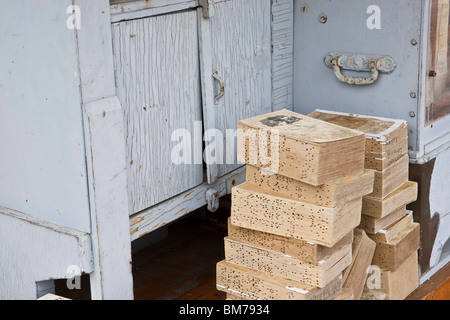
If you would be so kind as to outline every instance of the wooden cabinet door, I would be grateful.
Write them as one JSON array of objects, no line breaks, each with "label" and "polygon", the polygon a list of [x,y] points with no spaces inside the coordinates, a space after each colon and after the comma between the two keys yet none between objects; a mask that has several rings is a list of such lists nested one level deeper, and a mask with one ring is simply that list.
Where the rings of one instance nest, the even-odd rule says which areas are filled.
[{"label": "wooden cabinet door", "polygon": [[[181,12],[112,24],[117,94],[123,107],[128,160],[128,183],[131,215],[141,211],[203,183],[203,165],[191,163],[175,164],[172,158],[172,152],[181,141],[172,141],[173,133],[180,129],[193,135],[196,121],[202,121],[198,41],[197,10]],[[183,137],[189,141],[190,136]],[[191,145],[193,149],[193,142],[187,141]]]},{"label": "wooden cabinet door", "polygon": [[[232,0],[230,1],[216,1],[214,7],[214,15],[208,18],[204,17],[200,8],[199,13],[199,24],[201,67],[203,91],[202,95],[206,138],[205,159],[207,163],[208,175],[208,182],[213,182],[222,176],[240,167],[236,160],[236,140],[234,135],[239,120],[270,112],[272,108],[272,92],[271,75],[272,69],[271,50],[271,0]],[[212,76],[214,71],[222,81],[224,92],[224,96],[215,102],[214,96],[219,96],[222,86],[218,80],[214,80]],[[208,148],[209,143],[216,143],[217,149]],[[209,132],[215,137],[208,136],[208,130],[214,130]],[[214,140],[223,138],[223,143]]]}]

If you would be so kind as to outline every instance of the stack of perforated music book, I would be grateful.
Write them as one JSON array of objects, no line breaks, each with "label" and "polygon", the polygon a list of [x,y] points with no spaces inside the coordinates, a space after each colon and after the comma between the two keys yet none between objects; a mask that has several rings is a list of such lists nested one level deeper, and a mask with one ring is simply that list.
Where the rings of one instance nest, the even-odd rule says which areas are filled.
[{"label": "stack of perforated music book", "polygon": [[406,121],[333,112],[321,110],[317,110],[308,116],[324,121],[364,132],[366,136],[365,168],[375,171],[374,189],[372,193],[363,197],[362,214],[360,229],[364,230],[368,237],[377,243],[371,264],[379,269],[372,268],[373,274],[369,275],[369,283],[365,287],[361,299],[375,299],[398,300],[406,298],[419,284],[418,258],[417,253],[420,243],[420,224],[414,223],[412,212],[406,210],[406,206],[417,200],[418,192],[418,186],[416,182],[409,181],[408,131]]},{"label": "stack of perforated music book", "polygon": [[343,291],[343,271],[353,263],[352,247],[355,228],[361,224],[362,198],[374,192],[374,171],[364,169],[366,136],[363,132],[285,110],[239,121],[238,144],[238,160],[247,164],[247,179],[245,183],[232,189],[232,210],[229,222],[229,234],[225,241],[225,260],[217,263],[217,288],[227,293],[227,299],[299,300],[352,298],[353,292]]}]

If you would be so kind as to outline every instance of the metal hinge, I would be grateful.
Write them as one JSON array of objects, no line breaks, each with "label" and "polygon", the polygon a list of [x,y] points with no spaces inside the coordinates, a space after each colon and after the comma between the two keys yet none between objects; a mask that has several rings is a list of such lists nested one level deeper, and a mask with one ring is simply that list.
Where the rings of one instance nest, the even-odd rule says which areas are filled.
[{"label": "metal hinge", "polygon": [[202,8],[202,9],[203,18],[207,18],[206,19],[214,17],[215,12],[214,7],[214,0],[199,0],[199,4]]}]

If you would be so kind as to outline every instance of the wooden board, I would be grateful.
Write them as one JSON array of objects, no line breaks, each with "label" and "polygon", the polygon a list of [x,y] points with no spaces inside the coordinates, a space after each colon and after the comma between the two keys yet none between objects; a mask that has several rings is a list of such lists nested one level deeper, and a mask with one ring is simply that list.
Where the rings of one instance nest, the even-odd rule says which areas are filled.
[{"label": "wooden board", "polygon": [[394,271],[398,269],[412,253],[418,250],[420,245],[420,225],[417,223],[412,223],[389,242],[385,243],[377,243],[376,249],[372,264],[376,265],[385,270]]},{"label": "wooden board", "polygon": [[447,264],[435,274],[428,280],[421,285],[420,287],[407,297],[407,300],[430,300],[428,301],[437,300],[450,300],[450,264]]},{"label": "wooden board", "polygon": [[393,192],[383,199],[379,199],[371,196],[363,196],[363,207],[362,211],[364,215],[376,218],[383,218],[390,214],[397,209],[405,205],[411,204],[413,202],[417,200],[418,194],[418,182],[408,181],[401,186]]},{"label": "wooden board", "polygon": [[331,300],[341,293],[342,287],[342,283],[340,278],[335,279],[334,281],[324,288],[319,288],[286,279],[261,272],[253,271],[249,269],[232,264],[225,261],[217,263],[217,286],[218,290],[248,299],[257,300]]},{"label": "wooden board", "polygon": [[146,209],[203,183],[203,164],[192,164],[194,159],[185,159],[190,162],[175,165],[171,153],[183,138],[187,147],[194,147],[191,141],[187,141],[187,137],[173,137],[175,130],[182,129],[189,133],[193,141],[196,130],[195,121],[202,121],[197,22],[197,11],[187,11],[179,13],[117,23],[112,25],[117,93],[123,109],[126,143],[129,198],[131,215]]},{"label": "wooden board", "polygon": [[406,155],[396,162],[383,172],[375,171],[374,190],[369,196],[380,199],[384,199],[393,192],[409,180],[409,157],[410,156]]},{"label": "wooden board", "polygon": [[231,223],[236,226],[242,227],[316,243],[329,247],[333,246],[353,229],[360,224],[361,216],[362,198],[354,200],[339,208],[331,208],[318,206],[307,202],[303,202],[275,193],[262,193],[258,188],[247,183],[241,185],[233,188],[232,193]]},{"label": "wooden board", "polygon": [[[272,0],[228,0],[226,1],[215,1],[214,8],[214,17],[207,19],[199,17],[200,46],[202,65],[202,87],[211,89],[203,90],[205,132],[207,140],[211,141],[207,134],[218,130],[223,136],[223,140],[216,136],[217,149],[214,156],[209,156],[213,153],[209,147],[205,151],[205,156],[210,158],[207,160],[208,178],[212,183],[216,179],[242,166],[236,160],[236,139],[235,135],[239,120],[267,113],[272,111],[272,33],[271,27],[272,23],[271,6]],[[220,91],[220,85],[212,79],[213,70],[217,70],[218,75],[224,82],[224,97],[214,102],[214,98]],[[224,158],[213,161],[218,158],[219,151]],[[223,144],[223,149],[219,150],[219,144]],[[211,99],[212,103],[204,104]]]},{"label": "wooden board", "polygon": [[363,230],[359,229],[354,229],[354,239],[352,247],[353,254],[352,263],[343,273],[343,288],[350,290],[353,294],[354,300],[360,300],[366,283],[368,269],[371,264],[376,247],[376,243],[369,238]]},{"label": "wooden board", "polygon": [[389,300],[403,300],[419,286],[419,276],[418,259],[418,255],[417,251],[411,254],[396,271],[381,270],[381,287],[380,291],[386,293],[388,297],[386,298]]},{"label": "wooden board", "polygon": [[352,114],[335,112],[323,110],[317,110],[308,115],[311,117],[352,129],[364,132],[366,135],[366,145],[365,168],[381,171],[386,169],[395,162],[408,153],[408,130],[406,121],[397,119],[392,119]]},{"label": "wooden board", "polygon": [[238,161],[264,168],[272,172],[304,182],[315,186],[319,186],[328,182],[362,172],[364,168],[364,134],[358,131],[345,128],[286,110],[276,112],[240,121],[238,133]]},{"label": "wooden board", "polygon": [[401,218],[392,224],[374,234],[369,234],[369,237],[373,240],[379,243],[384,243],[389,242],[402,231],[407,228],[410,224],[414,222],[412,211],[407,210],[405,215]]},{"label": "wooden board", "polygon": [[280,175],[270,175],[264,174],[264,170],[254,166],[248,165],[246,173],[247,183],[257,186],[263,192],[276,192],[299,200],[313,203],[318,205],[330,207],[338,207],[343,205],[347,202],[371,193],[373,190],[374,172],[370,170],[365,170],[355,175],[336,180],[317,187],[291,178]]},{"label": "wooden board", "polygon": [[406,211],[406,206],[404,205],[397,209],[388,215],[382,218],[376,218],[369,216],[364,215],[364,210],[361,219],[361,224],[358,226],[369,234],[375,234],[377,233],[386,227],[394,223],[399,220],[405,215]]},{"label": "wooden board", "polygon": [[226,261],[252,270],[266,273],[321,288],[323,288],[342,274],[343,270],[351,264],[352,260],[352,246],[348,245],[334,252],[323,260],[316,263],[306,262],[294,257],[278,252],[266,249],[256,245],[247,242],[243,242],[227,237],[225,240],[225,253]]},{"label": "wooden board", "polygon": [[352,244],[353,240],[353,232],[351,232],[331,248],[293,238],[285,237],[273,234],[245,228],[238,227],[231,224],[231,219],[228,220],[228,235],[232,238],[244,242],[250,243],[262,248],[294,257],[305,262],[308,262],[316,264],[325,259],[336,251],[340,250],[344,247]]}]

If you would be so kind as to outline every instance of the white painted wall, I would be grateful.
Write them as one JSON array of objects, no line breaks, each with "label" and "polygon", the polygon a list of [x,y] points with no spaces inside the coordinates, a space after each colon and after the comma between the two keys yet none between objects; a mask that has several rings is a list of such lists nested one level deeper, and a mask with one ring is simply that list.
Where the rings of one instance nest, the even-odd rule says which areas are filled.
[{"label": "white painted wall", "polygon": [[90,232],[90,225],[84,143],[81,108],[80,83],[78,65],[77,43],[75,30],[68,30],[66,22],[68,18],[67,9],[72,4],[72,0],[55,0],[21,1],[0,0],[1,9],[0,16],[0,200],[0,206],[10,208],[60,225],[66,226],[86,232]]}]

